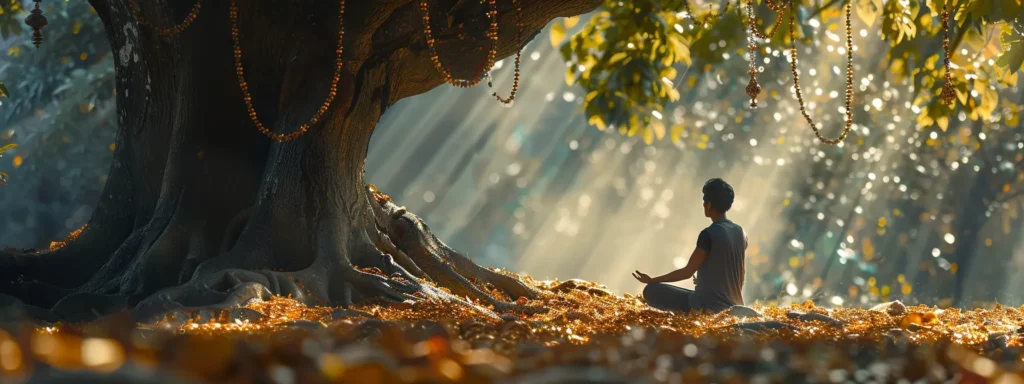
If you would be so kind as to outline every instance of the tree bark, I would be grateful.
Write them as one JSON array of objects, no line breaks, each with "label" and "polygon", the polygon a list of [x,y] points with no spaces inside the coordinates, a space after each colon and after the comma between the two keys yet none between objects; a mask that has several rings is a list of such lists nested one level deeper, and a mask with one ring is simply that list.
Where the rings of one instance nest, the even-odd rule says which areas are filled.
[{"label": "tree bark", "polygon": [[[492,285],[512,299],[537,296],[538,292],[524,283],[481,267],[437,240],[418,217],[365,187],[363,167],[373,129],[388,106],[401,99],[423,93],[442,84],[425,45],[419,0],[347,1],[344,17],[344,58],[336,96],[321,121],[294,142],[273,142],[258,132],[248,115],[234,70],[227,2],[205,2],[193,24],[178,35],[163,37],[148,25],[139,25],[129,0],[90,0],[105,26],[116,62],[119,131],[111,174],[98,208],[83,233],[63,248],[52,252],[7,252],[0,255],[0,294],[10,294],[30,305],[49,308],[64,319],[83,319],[128,307],[142,320],[152,320],[167,312],[230,308],[270,294],[289,295],[308,304],[346,304],[372,297],[395,301],[441,298],[459,300],[423,282],[428,278],[456,293],[498,310],[528,310],[487,293],[479,285]],[[339,2],[258,0],[239,3],[239,30],[245,73],[258,117],[273,133],[289,133],[308,120],[324,102],[335,66]],[[458,78],[477,76],[488,50],[486,4],[461,0],[430,0],[429,7],[439,60]],[[600,0],[519,0],[526,36],[515,36],[515,2],[498,1],[499,58],[513,54],[553,18],[582,14],[599,6]],[[159,29],[181,23],[193,6],[192,2],[140,1],[138,12]],[[373,267],[387,276],[365,272]]]}]

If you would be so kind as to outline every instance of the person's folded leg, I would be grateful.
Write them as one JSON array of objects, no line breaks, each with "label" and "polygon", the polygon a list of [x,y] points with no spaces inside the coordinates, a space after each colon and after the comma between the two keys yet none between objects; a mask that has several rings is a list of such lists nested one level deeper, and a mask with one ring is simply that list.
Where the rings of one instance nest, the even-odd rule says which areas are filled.
[{"label": "person's folded leg", "polygon": [[650,283],[644,289],[643,296],[649,306],[662,310],[669,311],[690,311],[689,299],[694,291],[662,283]]}]

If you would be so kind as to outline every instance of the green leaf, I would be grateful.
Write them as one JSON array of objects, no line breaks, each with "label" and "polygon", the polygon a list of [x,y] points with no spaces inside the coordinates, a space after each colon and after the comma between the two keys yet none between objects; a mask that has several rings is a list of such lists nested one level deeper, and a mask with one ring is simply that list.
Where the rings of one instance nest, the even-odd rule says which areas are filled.
[{"label": "green leaf", "polygon": [[1017,71],[1012,71],[1007,69],[1000,66],[995,66],[995,78],[1002,86],[1011,87],[1016,86],[1018,79],[1018,75]]},{"label": "green leaf", "polygon": [[594,126],[601,131],[604,131],[606,128],[604,121],[601,116],[597,115],[594,115],[589,118],[588,122],[589,124]]},{"label": "green leaf", "polygon": [[672,140],[675,145],[680,145],[684,142],[681,136],[683,131],[683,126],[680,124],[674,124],[671,128],[670,136]]},{"label": "green leaf", "polygon": [[673,51],[672,59],[676,62],[682,62],[687,65],[692,65],[690,54],[690,48],[680,39],[676,37],[672,36],[669,38]]},{"label": "green leaf", "polygon": [[574,37],[568,42],[562,45],[560,49],[560,52],[564,60],[568,61],[572,60],[573,49],[574,49],[573,45],[577,39]]},{"label": "green leaf", "polygon": [[654,132],[655,137],[659,140],[663,139],[666,133],[666,128],[663,122],[652,122],[650,129]]},{"label": "green leaf", "polygon": [[564,25],[560,23],[556,23],[552,25],[549,36],[552,47],[557,47],[565,40],[566,34],[566,30]]},{"label": "green leaf", "polygon": [[570,29],[574,27],[579,22],[580,18],[579,16],[574,16],[572,17],[568,17],[564,18],[564,22],[565,26],[566,29]]},{"label": "green leaf", "polygon": [[617,52],[611,56],[608,62],[608,65],[611,66],[616,64],[620,61],[627,58],[627,54],[624,52]]},{"label": "green leaf", "polygon": [[855,9],[858,17],[865,22],[868,27],[872,26],[876,19],[881,15],[882,7],[882,0],[857,0]]},{"label": "green leaf", "polygon": [[1024,39],[1018,38],[1014,39],[1011,35],[1003,35],[1001,40],[1004,47],[1004,51],[995,64],[1005,68],[1011,72],[1014,72],[1020,70],[1024,70]]}]

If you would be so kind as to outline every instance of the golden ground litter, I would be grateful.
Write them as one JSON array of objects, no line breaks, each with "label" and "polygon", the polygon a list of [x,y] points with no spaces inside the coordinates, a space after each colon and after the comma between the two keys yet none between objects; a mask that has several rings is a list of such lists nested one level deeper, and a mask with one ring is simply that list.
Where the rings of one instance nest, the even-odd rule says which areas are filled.
[{"label": "golden ground litter", "polygon": [[757,306],[719,313],[678,314],[651,309],[638,296],[615,295],[599,284],[579,280],[542,282],[520,277],[545,292],[538,300],[519,299],[519,304],[548,308],[547,313],[494,315],[460,303],[434,301],[394,304],[367,304],[350,308],[308,307],[288,298],[277,297],[213,316],[140,326],[122,317],[85,325],[0,330],[0,377],[22,379],[54,371],[122,372],[132,370],[214,382],[278,382],[282,383],[375,382],[695,382],[895,382],[899,381],[1024,383],[1024,360],[1019,350],[1024,339],[1024,314],[1020,308],[999,305],[968,311],[888,303],[871,309],[822,307],[810,302],[788,306]]}]

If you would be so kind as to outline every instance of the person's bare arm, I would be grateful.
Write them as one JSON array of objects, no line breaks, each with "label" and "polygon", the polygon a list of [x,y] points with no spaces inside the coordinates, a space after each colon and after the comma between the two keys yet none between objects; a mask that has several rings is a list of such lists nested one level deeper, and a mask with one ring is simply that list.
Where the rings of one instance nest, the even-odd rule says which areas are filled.
[{"label": "person's bare arm", "polygon": [[653,278],[651,282],[660,283],[675,282],[685,280],[692,278],[699,269],[708,254],[704,249],[698,248],[693,251],[687,263],[687,265],[680,269],[668,273],[664,275]]},{"label": "person's bare arm", "polygon": [[634,271],[634,276],[641,282],[646,284],[655,283],[664,283],[681,281],[691,278],[697,272],[707,256],[707,251],[701,248],[697,248],[693,252],[687,263],[684,267],[660,276],[652,278],[638,271]]}]

